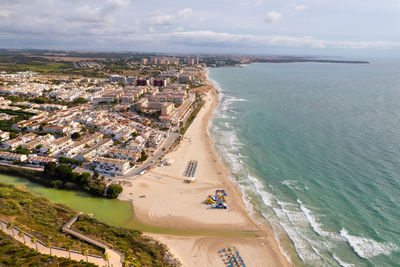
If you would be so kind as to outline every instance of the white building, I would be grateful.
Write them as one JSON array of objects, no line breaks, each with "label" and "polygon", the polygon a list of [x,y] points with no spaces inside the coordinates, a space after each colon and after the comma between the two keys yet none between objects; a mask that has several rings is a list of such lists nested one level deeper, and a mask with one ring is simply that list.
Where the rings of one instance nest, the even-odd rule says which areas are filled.
[{"label": "white building", "polygon": [[114,159],[100,157],[93,160],[93,162],[94,166],[97,171],[102,172],[114,174],[123,174],[129,169],[130,165],[128,161],[124,160]]}]

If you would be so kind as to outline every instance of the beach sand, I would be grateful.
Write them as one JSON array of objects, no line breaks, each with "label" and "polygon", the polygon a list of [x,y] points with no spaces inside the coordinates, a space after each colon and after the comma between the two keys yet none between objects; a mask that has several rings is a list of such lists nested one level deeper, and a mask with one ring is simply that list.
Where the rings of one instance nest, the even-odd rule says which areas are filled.
[{"label": "beach sand", "polygon": [[[172,253],[181,260],[184,266],[225,266],[218,252],[220,249],[234,246],[238,248],[243,259],[247,266],[287,266],[291,265],[280,251],[271,228],[257,223],[249,214],[242,197],[242,193],[236,184],[229,179],[229,174],[217,155],[208,132],[208,127],[214,111],[218,104],[218,94],[212,86],[203,97],[206,102],[185,135],[184,140],[171,152],[164,157],[174,162],[171,165],[153,168],[141,176],[133,177],[129,180],[132,186],[126,186],[118,199],[131,201],[134,207],[135,216],[143,223],[175,229],[213,231],[213,234],[206,235],[178,236],[155,234],[146,234],[149,236],[167,245]],[[228,206],[227,210],[210,209],[204,202],[209,194],[214,194],[216,189],[225,189],[228,195],[226,202]],[[185,183],[184,172],[189,160],[197,160],[196,182],[191,184]]]}]

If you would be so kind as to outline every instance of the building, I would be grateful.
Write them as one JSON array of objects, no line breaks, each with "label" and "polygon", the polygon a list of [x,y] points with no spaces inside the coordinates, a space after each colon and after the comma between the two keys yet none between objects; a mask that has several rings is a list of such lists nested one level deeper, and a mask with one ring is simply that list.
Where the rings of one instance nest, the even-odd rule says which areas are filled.
[{"label": "building", "polygon": [[70,132],[70,127],[68,126],[60,126],[52,125],[48,125],[43,127],[43,131],[54,133],[61,135],[65,135]]},{"label": "building", "polygon": [[136,86],[150,86],[150,81],[147,79],[137,79],[136,82]]},{"label": "building", "polygon": [[119,159],[131,161],[135,162],[136,161],[140,158],[140,154],[139,152],[128,149],[112,149],[108,151],[108,153],[110,157]]},{"label": "building", "polygon": [[0,130],[0,136],[1,140],[4,140],[9,139],[9,132],[4,132]]},{"label": "building", "polygon": [[55,158],[39,156],[37,155],[29,155],[28,158],[28,163],[32,164],[33,165],[38,165],[43,166],[48,163],[51,162],[56,162],[57,160]]},{"label": "building", "polygon": [[110,173],[113,174],[124,174],[130,167],[130,165],[128,161],[124,160],[100,157],[93,160],[93,164],[96,170],[100,172]]},{"label": "building", "polygon": [[148,63],[148,59],[146,58],[142,58],[141,63],[141,64],[146,65]]},{"label": "building", "polygon": [[126,83],[126,77],[118,75],[111,75],[109,79],[109,82],[121,82]]},{"label": "building", "polygon": [[0,158],[1,160],[12,161],[16,161],[23,162],[27,160],[27,156],[23,154],[9,153],[11,152],[0,151]]}]

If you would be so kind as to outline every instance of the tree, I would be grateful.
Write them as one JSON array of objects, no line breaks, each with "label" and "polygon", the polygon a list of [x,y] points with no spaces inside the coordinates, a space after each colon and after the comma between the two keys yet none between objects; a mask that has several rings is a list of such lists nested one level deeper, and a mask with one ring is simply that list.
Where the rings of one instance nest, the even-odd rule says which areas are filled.
[{"label": "tree", "polygon": [[85,184],[89,184],[90,177],[90,173],[86,172],[85,172],[81,174],[79,178],[79,182],[83,185]]},{"label": "tree", "polygon": [[56,172],[57,164],[54,162],[48,162],[50,163],[46,163],[44,167],[44,173],[46,177],[54,177]]},{"label": "tree", "polygon": [[18,234],[18,236],[23,238],[24,245],[26,243],[25,240],[25,235],[24,231],[20,230]]},{"label": "tree", "polygon": [[111,184],[107,189],[106,194],[108,198],[117,198],[118,196],[123,190],[122,186],[118,184]]},{"label": "tree", "polygon": [[14,230],[13,232],[14,227],[14,223],[10,223],[7,225],[7,229],[11,229],[11,233],[14,238]]},{"label": "tree", "polygon": [[71,250],[72,247],[70,243],[69,242],[66,246],[66,250],[68,251],[69,255],[68,257],[71,258],[70,256]]},{"label": "tree", "polygon": [[79,97],[73,101],[75,102],[73,103],[78,104],[84,104],[88,102],[88,100],[84,98],[80,97]]},{"label": "tree", "polygon": [[95,170],[93,173],[93,179],[98,179],[99,175],[99,173]]},{"label": "tree", "polygon": [[63,182],[60,180],[54,180],[49,183],[53,186],[51,187],[58,188],[62,188],[63,186]]},{"label": "tree", "polygon": [[48,239],[46,242],[46,246],[49,247],[50,253],[50,255],[52,255],[52,251],[51,248],[52,250],[51,243]]},{"label": "tree", "polygon": [[82,253],[82,254],[86,256],[86,260],[88,263],[88,255],[87,257],[88,253],[88,249],[86,248],[85,248]]},{"label": "tree", "polygon": [[81,136],[79,132],[74,132],[71,136],[72,139],[75,140],[79,138]]},{"label": "tree", "polygon": [[34,243],[37,251],[38,248],[37,243],[37,239],[34,237],[32,237],[31,242],[33,245]]},{"label": "tree", "polygon": [[109,259],[107,251],[106,253],[105,251],[103,257],[105,261],[106,261],[108,266],[111,265],[109,263]]},{"label": "tree", "polygon": [[141,153],[141,158],[140,156],[139,161],[143,162],[147,160],[148,156],[143,150]]},{"label": "tree", "polygon": [[19,134],[15,132],[10,132],[9,137],[10,140],[14,139],[19,136]]},{"label": "tree", "polygon": [[72,169],[71,167],[67,165],[62,164],[56,167],[56,176],[65,181],[67,181],[71,179],[72,177]]},{"label": "tree", "polygon": [[64,185],[65,188],[68,189],[74,189],[75,185],[74,183],[70,182],[66,182]]}]

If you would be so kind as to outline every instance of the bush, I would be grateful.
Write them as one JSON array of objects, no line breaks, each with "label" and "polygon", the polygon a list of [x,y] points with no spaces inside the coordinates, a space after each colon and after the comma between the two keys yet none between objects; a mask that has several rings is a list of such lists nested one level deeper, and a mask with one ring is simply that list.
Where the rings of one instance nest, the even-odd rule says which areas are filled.
[{"label": "bush", "polygon": [[121,185],[117,184],[111,184],[107,189],[106,194],[108,198],[117,198],[122,191],[123,189]]},{"label": "bush", "polygon": [[64,157],[59,157],[58,159],[60,164],[69,164],[81,166],[83,163],[83,161],[72,159]]},{"label": "bush", "polygon": [[78,139],[81,135],[80,136],[79,132],[74,132],[71,136],[71,137],[73,140]]}]

